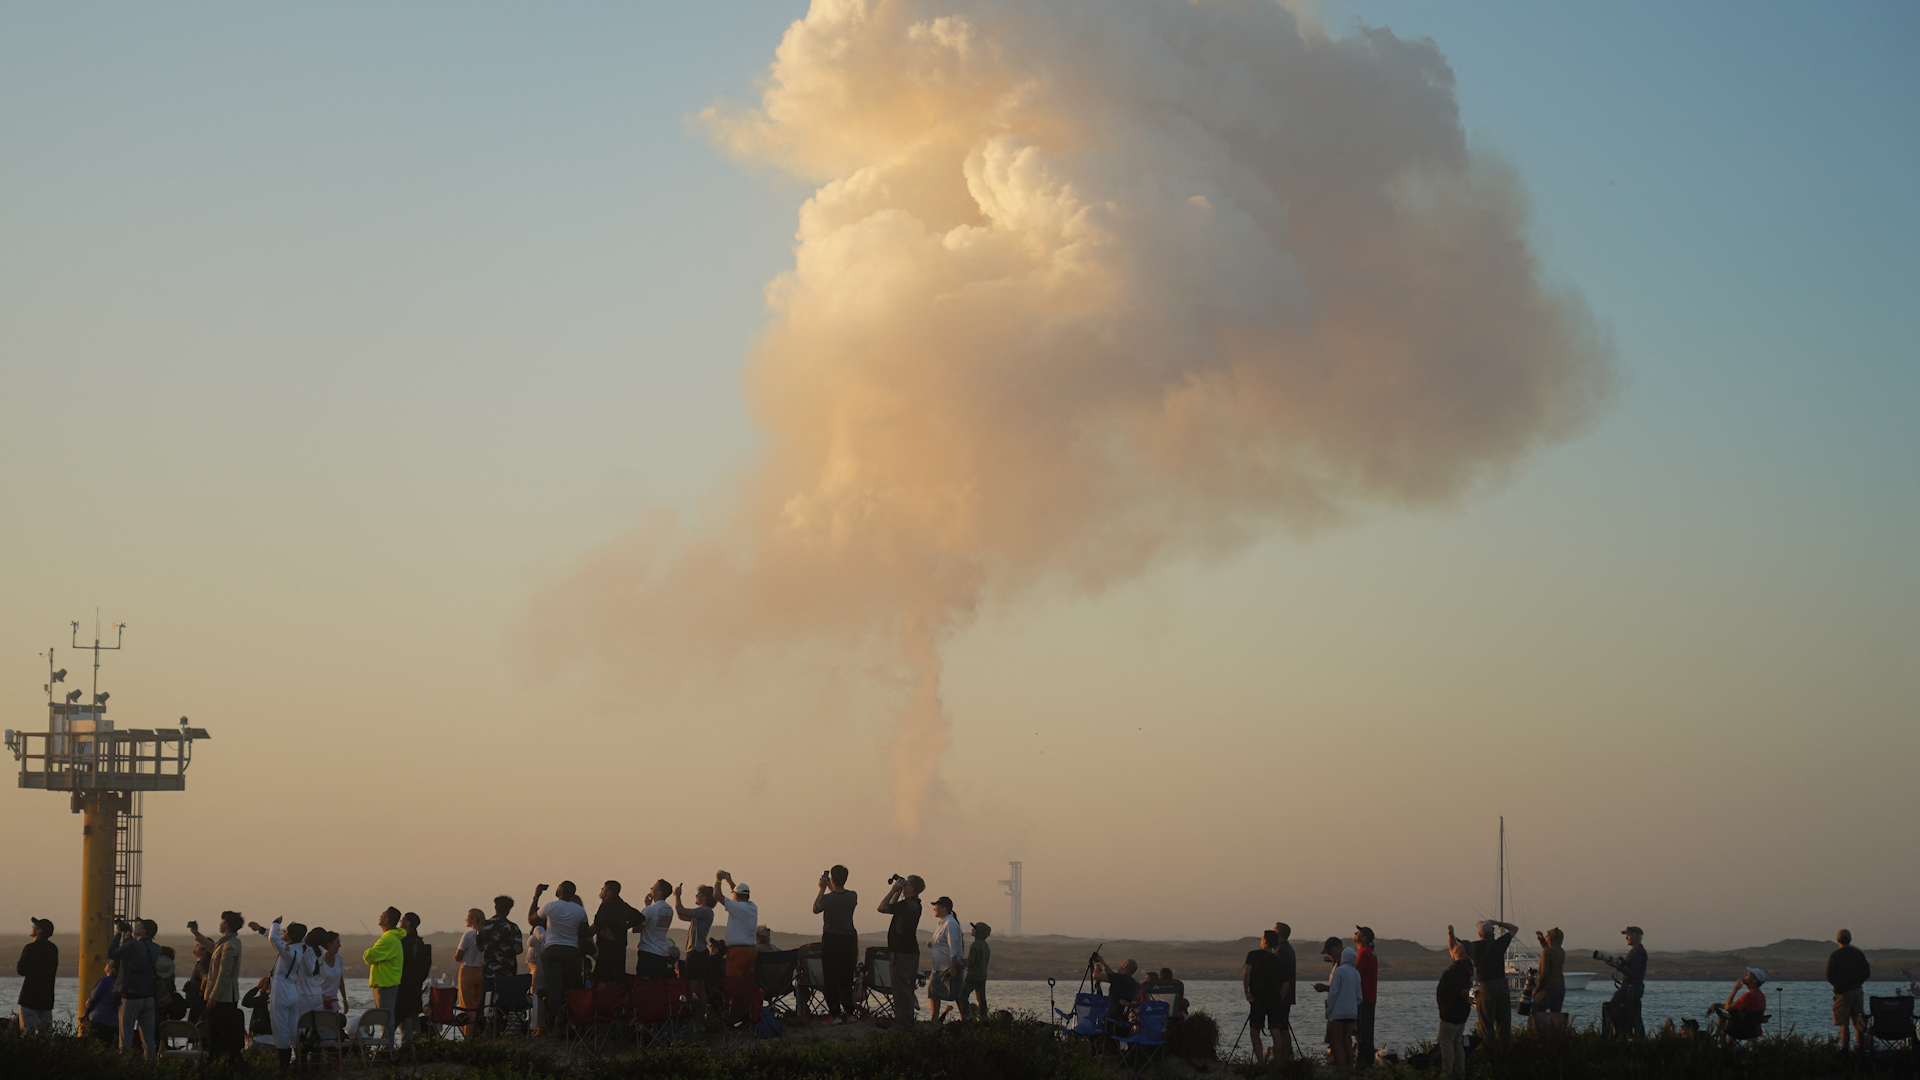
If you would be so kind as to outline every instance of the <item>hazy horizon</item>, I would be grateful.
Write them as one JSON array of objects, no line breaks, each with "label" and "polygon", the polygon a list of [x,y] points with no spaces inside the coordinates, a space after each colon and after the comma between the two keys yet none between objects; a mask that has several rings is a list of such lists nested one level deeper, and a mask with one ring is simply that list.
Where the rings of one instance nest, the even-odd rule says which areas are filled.
[{"label": "hazy horizon", "polygon": [[[100,677],[118,726],[205,726],[185,792],[146,799],[145,912],[170,931],[228,908],[354,929],[392,902],[441,927],[541,882],[707,882],[719,867],[752,884],[767,924],[805,930],[819,870],[849,864],[869,928],[888,873],[915,873],[1000,930],[1007,859],[1025,861],[1027,933],[1230,941],[1278,921],[1432,942],[1493,912],[1498,818],[1506,816],[1514,921],[1602,949],[1634,922],[1655,951],[1740,948],[1850,928],[1865,949],[1920,944],[1908,825],[1920,748],[1920,367],[1920,213],[1915,212],[1920,9],[1478,5],[864,0],[743,1],[723,6],[12,7],[0,13],[0,88],[10,139],[0,187],[1,708],[5,728],[43,730],[47,650],[85,688],[68,621],[129,624]],[[64,795],[7,788],[0,925],[76,918],[80,839]]]}]

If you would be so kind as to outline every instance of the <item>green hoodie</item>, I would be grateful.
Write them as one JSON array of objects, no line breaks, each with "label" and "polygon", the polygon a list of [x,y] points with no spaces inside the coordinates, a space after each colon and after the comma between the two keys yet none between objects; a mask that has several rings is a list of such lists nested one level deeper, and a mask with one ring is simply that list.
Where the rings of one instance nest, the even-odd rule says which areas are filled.
[{"label": "green hoodie", "polygon": [[399,985],[402,975],[402,949],[401,940],[405,934],[404,930],[396,928],[386,930],[370,949],[365,951],[362,958],[369,966],[369,986],[375,989]]}]

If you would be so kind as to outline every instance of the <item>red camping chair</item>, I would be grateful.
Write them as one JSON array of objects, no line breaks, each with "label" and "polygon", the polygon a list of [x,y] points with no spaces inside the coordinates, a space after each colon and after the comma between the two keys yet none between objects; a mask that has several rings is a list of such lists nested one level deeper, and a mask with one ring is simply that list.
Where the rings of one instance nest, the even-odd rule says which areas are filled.
[{"label": "red camping chair", "polygon": [[670,1000],[671,1020],[669,1038],[677,1040],[697,1040],[701,1034],[701,1019],[707,1000],[704,982],[697,980],[675,979],[666,981]]},{"label": "red camping chair", "polygon": [[725,1018],[728,1028],[752,1027],[759,1023],[763,996],[763,991],[756,975],[730,976],[725,979]]},{"label": "red camping chair", "polygon": [[591,1050],[597,1049],[596,1035],[594,990],[585,988],[569,988],[564,991],[565,1010],[564,1027],[569,1049],[576,1047]]},{"label": "red camping chair", "polygon": [[637,1049],[665,1043],[671,1035],[673,989],[668,980],[633,976],[629,982],[634,1040]]},{"label": "red camping chair", "polygon": [[430,1031],[438,1037],[447,1038],[451,1036],[452,1031],[458,1028],[458,987],[429,987],[428,991],[427,1016]]}]

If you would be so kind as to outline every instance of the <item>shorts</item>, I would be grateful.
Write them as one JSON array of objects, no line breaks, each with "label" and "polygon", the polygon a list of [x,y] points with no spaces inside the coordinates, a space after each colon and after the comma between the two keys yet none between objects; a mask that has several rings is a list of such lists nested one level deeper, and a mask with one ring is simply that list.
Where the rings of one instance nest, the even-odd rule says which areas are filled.
[{"label": "shorts", "polygon": [[1290,1028],[1289,1006],[1282,1001],[1270,1001],[1256,998],[1251,1004],[1248,1023],[1251,1029],[1256,1031],[1265,1030],[1276,1033]]},{"label": "shorts", "polygon": [[1834,1024],[1843,1025],[1865,1017],[1863,1005],[1863,988],[1857,987],[1849,991],[1834,994],[1832,1015]]}]

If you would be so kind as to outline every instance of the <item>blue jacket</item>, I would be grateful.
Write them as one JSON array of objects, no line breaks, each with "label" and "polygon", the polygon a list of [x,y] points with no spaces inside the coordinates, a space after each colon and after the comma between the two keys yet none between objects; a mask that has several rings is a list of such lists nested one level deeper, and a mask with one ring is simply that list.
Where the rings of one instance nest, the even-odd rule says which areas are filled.
[{"label": "blue jacket", "polygon": [[155,967],[159,957],[158,946],[152,942],[125,935],[116,934],[109,947],[108,955],[117,965],[116,986],[121,997],[130,998],[154,997],[156,991]]}]

